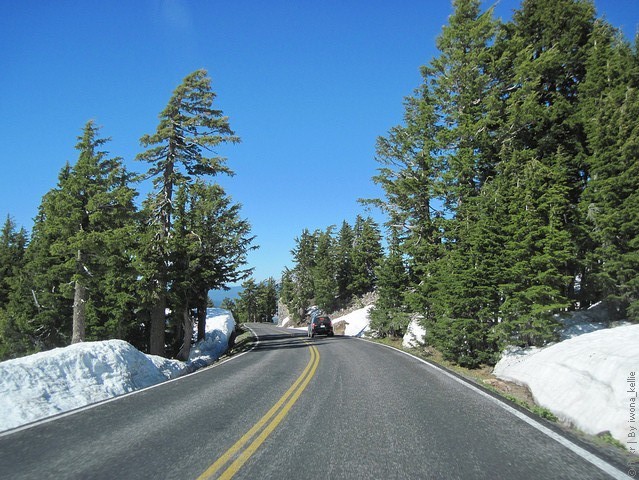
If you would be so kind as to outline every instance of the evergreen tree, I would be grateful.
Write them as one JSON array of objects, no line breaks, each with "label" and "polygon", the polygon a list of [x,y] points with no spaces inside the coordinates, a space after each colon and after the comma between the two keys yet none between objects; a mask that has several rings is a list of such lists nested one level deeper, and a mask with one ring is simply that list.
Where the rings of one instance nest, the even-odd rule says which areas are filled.
[{"label": "evergreen tree", "polygon": [[268,278],[268,279],[259,283],[257,295],[258,301],[258,317],[261,322],[271,322],[277,311],[277,304],[278,292],[276,283],[273,278]]},{"label": "evergreen tree", "polygon": [[251,224],[240,216],[241,205],[233,202],[219,185],[208,185],[198,181],[191,189],[192,230],[197,238],[197,252],[194,276],[195,282],[194,303],[197,309],[198,327],[198,339],[203,339],[206,320],[206,307],[208,300],[208,292],[212,289],[225,289],[229,285],[245,280],[254,269],[246,267],[248,252],[259,247],[251,245],[256,237],[251,235]]},{"label": "evergreen tree", "polygon": [[296,286],[294,280],[294,272],[286,267],[282,273],[281,287],[280,294],[280,301],[288,307],[292,306],[295,298]]},{"label": "evergreen tree", "polygon": [[237,312],[239,321],[243,323],[246,322],[259,322],[258,299],[258,284],[252,277],[242,283],[242,290],[236,303]]},{"label": "evergreen tree", "polygon": [[587,62],[587,76],[579,92],[585,99],[582,103],[583,118],[587,135],[589,151],[587,162],[589,174],[588,183],[581,202],[581,209],[591,243],[586,253],[586,267],[582,273],[581,288],[585,290],[585,305],[605,298],[614,307],[611,313],[637,321],[639,317],[639,283],[636,276],[639,269],[639,142],[639,63],[630,45],[607,23],[598,20],[591,38],[592,47]]},{"label": "evergreen tree", "polygon": [[291,296],[293,301],[287,305],[292,314],[293,318],[298,321],[304,318],[307,310],[315,298],[315,290],[313,272],[316,265],[316,257],[317,239],[319,232],[310,233],[309,229],[304,229],[300,237],[295,239],[296,245],[292,251],[294,266],[291,277],[294,287],[294,291]]},{"label": "evergreen tree", "polygon": [[242,284],[243,289],[234,305],[232,305],[235,318],[240,322],[271,322],[277,311],[277,305],[278,291],[276,283],[273,278],[269,278],[265,281],[257,282],[251,277]]},{"label": "evergreen tree", "polygon": [[[87,319],[87,304],[92,296],[99,300],[100,294],[96,290],[108,267],[107,263],[110,256],[119,256],[118,250],[124,246],[133,221],[134,206],[133,201],[137,193],[128,186],[131,177],[125,170],[120,159],[106,159],[106,153],[98,150],[108,140],[98,138],[98,128],[90,120],[85,126],[76,148],[80,153],[79,159],[72,169],[68,178],[62,186],[56,207],[64,210],[67,216],[61,215],[60,221],[63,231],[70,235],[51,247],[63,253],[75,256],[74,274],[73,327],[72,342],[84,341],[86,337]],[[95,311],[93,316],[98,318],[99,312]],[[104,322],[96,319],[94,323],[99,324]],[[126,268],[126,263],[118,265]],[[124,275],[126,270],[117,273]]]},{"label": "evergreen tree", "polygon": [[31,350],[28,338],[16,323],[14,317],[10,314],[9,305],[12,292],[16,289],[20,276],[25,264],[25,252],[29,236],[23,228],[16,232],[16,225],[9,215],[0,232],[0,361],[27,353]]},{"label": "evergreen tree", "polygon": [[164,353],[182,360],[187,360],[189,355],[193,337],[194,316],[192,314],[195,285],[194,272],[197,254],[197,240],[196,235],[191,229],[189,214],[188,191],[186,187],[182,186],[176,192],[173,203],[174,220],[171,235],[167,242],[167,249],[170,261],[167,273],[170,280],[168,303],[171,313],[169,317],[170,331],[176,333],[165,339],[165,343],[170,346],[170,350]]},{"label": "evergreen tree", "polygon": [[470,213],[466,213],[466,200],[477,196],[484,182],[494,176],[495,162],[493,143],[490,133],[489,102],[490,94],[495,85],[495,77],[492,71],[494,60],[490,46],[495,37],[497,25],[492,16],[492,9],[482,13],[480,7],[480,0],[453,0],[453,11],[436,42],[440,54],[429,66],[422,69],[424,77],[431,83],[437,111],[443,128],[437,129],[437,141],[441,155],[440,160],[446,168],[443,178],[446,184],[447,207],[454,212],[457,221],[464,221]]},{"label": "evergreen tree", "polygon": [[168,253],[166,244],[172,230],[173,192],[176,187],[202,175],[231,174],[231,170],[226,166],[224,158],[217,156],[204,156],[203,151],[209,151],[223,143],[240,141],[230,128],[227,117],[213,107],[215,95],[211,88],[211,82],[205,70],[198,70],[187,76],[174,92],[167,106],[160,114],[160,122],[155,133],[141,137],[141,145],[149,149],[138,155],[137,159],[151,164],[147,176],[153,179],[155,190],[150,209],[152,213],[151,223],[154,227],[153,248],[157,251],[155,271],[149,270],[152,277],[147,280],[153,285],[154,303],[151,315],[150,353],[164,354],[164,329],[167,288]]},{"label": "evergreen tree", "polygon": [[247,278],[252,269],[245,269],[247,252],[252,249],[249,223],[239,217],[240,205],[234,204],[219,185],[208,185],[200,180],[189,186],[183,185],[178,189],[175,200],[175,211],[173,233],[168,243],[170,254],[170,301],[171,309],[177,317],[173,319],[177,333],[174,351],[179,350],[179,357],[184,359],[188,358],[193,332],[193,325],[197,320],[198,330],[198,339],[204,338],[206,325],[206,313],[208,302],[208,292],[212,289],[225,289],[228,283],[234,283]]},{"label": "evergreen tree", "polygon": [[27,232],[24,228],[16,232],[16,224],[10,216],[8,215],[0,233],[0,309],[4,308],[8,302],[11,282],[12,278],[17,274],[24,265],[24,255],[28,240]]},{"label": "evergreen tree", "polygon": [[475,367],[482,363],[492,363],[499,347],[493,330],[499,321],[499,310],[504,296],[501,288],[504,267],[503,252],[506,240],[500,220],[504,216],[498,188],[493,181],[483,186],[480,196],[467,199],[466,203],[476,220],[460,224],[459,240],[449,248],[444,258],[438,263],[431,292],[427,340],[439,348],[445,358],[468,367]]},{"label": "evergreen tree", "polygon": [[337,284],[337,300],[338,306],[342,307],[348,304],[351,299],[352,294],[350,290],[352,282],[352,254],[354,239],[352,227],[344,220],[338,234],[335,246],[335,280]]},{"label": "evergreen tree", "polygon": [[33,350],[37,351],[69,345],[71,335],[72,302],[66,285],[74,273],[66,262],[51,250],[53,243],[63,237],[54,228],[46,228],[55,222],[57,216],[52,212],[60,186],[70,174],[71,167],[68,163],[61,171],[59,176],[58,189],[53,189],[45,194],[39,207],[31,234],[31,238],[25,254],[25,267],[15,280],[15,288],[11,293],[7,310],[7,314],[20,331],[29,338],[29,343],[33,346]]},{"label": "evergreen tree", "polygon": [[236,302],[235,300],[228,298],[224,298],[221,303],[219,307],[219,308],[230,311],[237,322],[240,322],[240,317],[237,311],[237,307]]},{"label": "evergreen tree", "polygon": [[442,254],[441,242],[444,195],[443,178],[445,165],[438,153],[437,141],[438,131],[441,127],[432,90],[428,80],[429,70],[423,68],[424,81],[413,95],[405,99],[404,125],[393,127],[387,137],[381,137],[377,140],[376,161],[382,165],[373,181],[383,187],[385,198],[364,201],[380,208],[389,215],[388,226],[396,231],[399,239],[399,247],[406,256],[409,280],[405,299],[413,311],[427,313],[432,290],[432,270]]},{"label": "evergreen tree", "polygon": [[376,284],[376,275],[375,270],[383,256],[383,252],[381,244],[381,235],[379,227],[370,217],[365,219],[358,214],[355,224],[354,231],[354,241],[352,253],[352,281],[350,289],[354,296],[360,296],[373,290]]},{"label": "evergreen tree", "polygon": [[433,101],[441,127],[436,130],[435,142],[440,164],[446,219],[440,219],[437,224],[445,241],[437,251],[438,258],[426,271],[430,281],[422,283],[428,289],[418,288],[422,298],[420,314],[426,319],[430,340],[440,347],[446,358],[468,365],[475,365],[483,352],[490,349],[488,340],[492,326],[496,323],[500,297],[496,293],[494,268],[500,264],[491,256],[500,253],[495,251],[495,231],[486,224],[492,206],[485,191],[494,177],[497,159],[492,132],[494,103],[490,100],[498,87],[494,70],[494,54],[492,46],[498,26],[492,16],[492,9],[482,13],[479,0],[454,0],[453,5],[454,11],[436,42],[441,54],[422,70],[426,80],[432,85]]},{"label": "evergreen tree", "polygon": [[408,277],[401,252],[399,248],[399,239],[396,233],[391,235],[388,255],[383,258],[376,270],[378,299],[370,312],[371,328],[382,337],[391,336],[398,337],[404,334],[410,322],[410,317],[404,297],[408,283]]},{"label": "evergreen tree", "polygon": [[522,344],[541,344],[553,338],[553,313],[571,307],[571,295],[579,268],[575,259],[579,248],[579,221],[576,208],[587,179],[584,160],[585,148],[583,126],[578,117],[578,89],[584,78],[589,36],[592,30],[594,13],[591,2],[575,0],[527,0],[515,14],[503,52],[509,63],[510,78],[505,101],[505,121],[502,127],[501,162],[498,169],[503,198],[507,203],[508,216],[504,219],[507,235],[511,240],[505,249],[505,263],[508,267],[503,285],[504,299],[500,314],[504,321],[500,325],[504,341]]},{"label": "evergreen tree", "polygon": [[325,232],[318,233],[317,241],[317,245],[315,253],[315,266],[312,271],[316,305],[321,309],[328,312],[332,311],[337,307],[338,287],[336,275],[337,261],[335,254],[335,242],[332,236],[332,227],[328,227]]},{"label": "evergreen tree", "polygon": [[[60,173],[58,186],[43,197],[25,256],[26,263],[12,298],[11,314],[37,349],[45,349],[68,344],[70,340],[78,341],[103,338],[106,323],[113,321],[112,316],[122,313],[127,322],[134,322],[135,318],[129,313],[133,307],[131,284],[136,274],[127,271],[131,264],[132,249],[128,249],[135,212],[133,202],[136,192],[128,186],[130,176],[123,167],[120,159],[108,159],[106,153],[98,150],[107,140],[98,138],[98,129],[93,122],[87,122],[76,148],[81,152],[78,161],[73,167],[67,164]],[[117,275],[112,268],[119,268]]]}]

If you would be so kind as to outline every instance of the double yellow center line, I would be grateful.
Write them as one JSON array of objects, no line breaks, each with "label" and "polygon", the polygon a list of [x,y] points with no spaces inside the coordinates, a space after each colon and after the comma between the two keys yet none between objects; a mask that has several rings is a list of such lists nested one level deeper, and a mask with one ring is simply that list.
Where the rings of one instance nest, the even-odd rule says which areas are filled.
[{"label": "double yellow center line", "polygon": [[[320,356],[316,346],[310,346],[310,360],[303,372],[292,385],[268,412],[226,452],[203,473],[199,476],[198,480],[210,479],[220,470],[232,461],[228,467],[220,474],[219,479],[231,479],[244,464],[262,444],[266,439],[281,422],[298,399],[316,372],[319,362]],[[246,445],[252,440],[250,444]]]}]

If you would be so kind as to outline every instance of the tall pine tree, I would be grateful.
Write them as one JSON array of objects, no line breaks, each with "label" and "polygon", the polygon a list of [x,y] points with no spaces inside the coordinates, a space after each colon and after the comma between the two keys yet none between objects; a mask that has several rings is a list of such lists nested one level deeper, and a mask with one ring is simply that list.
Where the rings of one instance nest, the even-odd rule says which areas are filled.
[{"label": "tall pine tree", "polygon": [[155,133],[141,137],[141,145],[149,148],[138,155],[136,159],[151,164],[147,176],[152,178],[155,189],[151,204],[152,216],[150,220],[154,227],[153,243],[158,261],[150,280],[153,285],[154,303],[151,314],[150,353],[164,354],[164,329],[166,305],[168,258],[167,244],[172,228],[173,194],[176,187],[202,175],[231,174],[231,170],[227,167],[223,157],[205,155],[220,144],[239,142],[222,111],[212,107],[216,95],[211,88],[211,81],[205,70],[198,70],[187,76],[175,90],[166,107],[160,114],[160,122]]},{"label": "tall pine tree", "polygon": [[333,311],[337,307],[338,289],[338,285],[336,276],[337,262],[335,251],[335,241],[332,235],[332,227],[328,227],[324,232],[319,233],[317,240],[317,247],[315,253],[315,266],[312,272],[314,282],[315,300],[318,307],[323,310],[329,312]]},{"label": "tall pine tree", "polygon": [[16,224],[8,215],[0,233],[0,361],[27,353],[32,349],[28,338],[17,323],[10,308],[12,293],[17,290],[19,282],[25,263],[25,253],[28,241],[28,236],[25,229],[16,230]]},{"label": "tall pine tree", "polygon": [[503,286],[505,300],[501,309],[503,341],[525,345],[540,344],[553,338],[553,314],[572,307],[572,294],[579,269],[576,259],[579,248],[579,218],[576,207],[585,186],[587,175],[585,168],[585,137],[578,111],[578,89],[584,78],[590,37],[594,21],[594,11],[591,2],[578,0],[526,0],[516,13],[505,42],[504,57],[508,60],[509,84],[505,90],[505,121],[502,126],[499,174],[503,198],[507,203],[508,216],[504,220],[510,241],[505,248],[508,268]]},{"label": "tall pine tree", "polygon": [[624,38],[607,23],[599,20],[596,25],[591,40],[591,50],[587,62],[587,74],[579,93],[586,99],[581,103],[588,144],[588,183],[581,202],[581,210],[591,243],[586,255],[587,260],[582,276],[582,287],[585,291],[585,305],[603,299],[612,305],[611,314],[639,321],[639,282],[637,274],[639,270],[639,159],[639,64],[636,53]]},{"label": "tall pine tree", "polygon": [[373,290],[376,284],[376,269],[383,256],[381,241],[381,233],[379,227],[371,217],[364,218],[358,214],[354,228],[354,240],[352,254],[352,281],[350,289],[354,296],[360,296]]},{"label": "tall pine tree", "polygon": [[376,269],[378,299],[369,314],[371,321],[370,327],[383,337],[390,336],[402,336],[406,331],[410,320],[410,316],[405,299],[406,288],[408,284],[408,277],[402,254],[399,247],[399,240],[397,234],[391,231],[388,255],[383,258]]}]

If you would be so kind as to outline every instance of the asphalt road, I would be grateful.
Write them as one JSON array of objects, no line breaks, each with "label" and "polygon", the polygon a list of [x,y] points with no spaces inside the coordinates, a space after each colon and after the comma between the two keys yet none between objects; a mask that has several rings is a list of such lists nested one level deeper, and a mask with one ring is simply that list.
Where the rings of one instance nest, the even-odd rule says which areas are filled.
[{"label": "asphalt road", "polygon": [[211,478],[260,479],[482,479],[563,479],[626,478],[623,472],[576,446],[537,424],[510,407],[423,362],[386,347],[345,337],[307,339],[305,335],[267,325],[252,325],[260,340],[250,352],[186,377],[26,429],[0,436],[0,479],[46,478],[121,479],[182,479]]}]

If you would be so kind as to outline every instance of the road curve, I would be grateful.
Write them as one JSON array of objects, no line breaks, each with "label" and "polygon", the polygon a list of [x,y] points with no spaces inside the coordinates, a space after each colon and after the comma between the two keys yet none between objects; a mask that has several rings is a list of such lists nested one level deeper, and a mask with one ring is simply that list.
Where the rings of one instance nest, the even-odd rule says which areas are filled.
[{"label": "road curve", "polygon": [[[251,352],[195,374],[129,396],[0,437],[0,478],[154,478],[195,478],[278,479],[346,479],[553,478],[625,478],[623,472],[601,461],[598,466],[507,410],[488,395],[482,395],[452,377],[416,359],[380,345],[346,337],[306,339],[305,334],[260,324],[251,327],[260,338]],[[233,462],[242,455],[242,461],[232,468]]]}]

